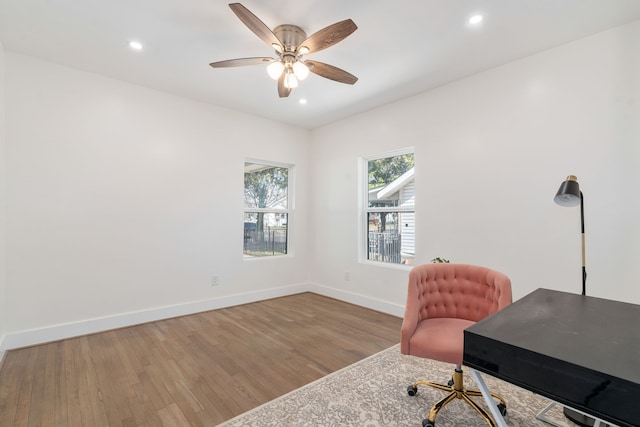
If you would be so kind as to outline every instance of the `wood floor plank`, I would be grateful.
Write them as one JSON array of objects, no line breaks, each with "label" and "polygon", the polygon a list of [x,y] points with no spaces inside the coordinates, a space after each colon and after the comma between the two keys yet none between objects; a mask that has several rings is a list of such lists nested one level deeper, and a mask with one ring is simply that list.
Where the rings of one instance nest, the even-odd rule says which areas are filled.
[{"label": "wood floor plank", "polygon": [[[29,419],[29,415],[31,411],[31,407],[30,403],[32,399],[37,400],[37,396],[33,396],[33,388],[34,376],[38,376],[41,366],[37,359],[40,352],[40,348],[32,348],[27,350],[26,354],[24,356],[28,362],[28,366],[24,371],[24,376],[22,380],[18,385],[18,393],[17,406],[15,412],[15,417],[13,421],[15,425],[28,425]],[[6,363],[2,368],[6,370]],[[22,361],[18,358],[18,362]],[[28,368],[32,366],[32,370]]]},{"label": "wood floor plank", "polygon": [[[26,351],[19,353],[8,352],[5,357],[4,366],[15,366],[14,370],[4,369],[0,370],[0,384],[5,384],[5,387],[0,387],[0,408],[4,408],[0,412],[0,425],[13,425],[14,421],[18,419],[18,412],[21,400],[25,398],[21,394],[21,390],[27,383],[27,370],[31,364],[27,363],[20,363],[19,357],[28,357]],[[24,400],[23,405],[28,404],[28,400]]]},{"label": "wood floor plank", "polygon": [[[78,339],[71,339],[62,342],[62,346],[63,350],[62,355],[64,362],[65,369],[64,374],[64,380],[66,384],[67,418],[69,425],[83,425],[82,420],[81,401],[79,393],[77,372],[75,364],[74,352],[73,351],[77,344]],[[63,422],[62,419],[59,424]]]},{"label": "wood floor plank", "polygon": [[130,327],[7,352],[0,373],[0,426],[136,426],[211,426],[222,422],[397,343],[401,322],[399,318],[310,293],[306,293]]},{"label": "wood floor plank", "polygon": [[162,426],[167,427],[190,427],[190,424],[178,406],[174,403],[165,408],[158,411]]}]

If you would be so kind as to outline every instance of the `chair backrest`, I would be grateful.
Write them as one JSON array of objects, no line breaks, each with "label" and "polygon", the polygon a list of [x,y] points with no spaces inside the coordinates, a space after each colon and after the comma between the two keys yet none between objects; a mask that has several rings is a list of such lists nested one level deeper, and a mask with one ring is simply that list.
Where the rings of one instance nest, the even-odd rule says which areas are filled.
[{"label": "chair backrest", "polygon": [[417,316],[417,322],[430,318],[458,318],[476,322],[494,313],[510,304],[512,300],[511,283],[509,278],[502,273],[485,267],[466,264],[442,263],[433,263],[416,266],[410,272],[405,318]]}]

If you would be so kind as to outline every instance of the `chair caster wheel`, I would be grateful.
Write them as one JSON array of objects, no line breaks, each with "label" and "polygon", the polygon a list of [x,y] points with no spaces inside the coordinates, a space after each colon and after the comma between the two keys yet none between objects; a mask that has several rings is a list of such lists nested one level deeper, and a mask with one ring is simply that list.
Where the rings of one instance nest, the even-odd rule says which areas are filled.
[{"label": "chair caster wheel", "polygon": [[447,385],[451,387],[454,385],[454,381],[452,377],[448,382]]},{"label": "chair caster wheel", "polygon": [[507,409],[505,404],[501,403],[500,402],[497,406],[498,409],[502,416],[506,416],[507,414]]},{"label": "chair caster wheel", "polygon": [[407,388],[407,392],[409,396],[415,396],[417,393],[417,387],[413,385],[409,385]]},{"label": "chair caster wheel", "polygon": [[432,422],[427,419],[424,419],[422,422],[422,427],[435,427],[435,422]]}]

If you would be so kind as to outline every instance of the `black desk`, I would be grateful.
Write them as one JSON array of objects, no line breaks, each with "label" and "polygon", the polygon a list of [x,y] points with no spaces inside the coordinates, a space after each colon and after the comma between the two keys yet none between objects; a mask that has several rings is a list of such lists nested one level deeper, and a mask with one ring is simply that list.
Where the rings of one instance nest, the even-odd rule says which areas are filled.
[{"label": "black desk", "polygon": [[466,329],[464,333],[464,349],[463,364],[534,392],[569,407],[574,408],[616,425],[628,427],[640,427],[640,305],[631,304],[543,289],[538,289],[495,314]]}]

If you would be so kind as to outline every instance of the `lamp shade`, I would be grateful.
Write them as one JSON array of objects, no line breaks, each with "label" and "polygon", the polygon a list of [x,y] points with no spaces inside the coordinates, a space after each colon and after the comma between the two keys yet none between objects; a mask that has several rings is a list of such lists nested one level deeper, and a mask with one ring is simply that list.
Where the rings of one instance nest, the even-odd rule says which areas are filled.
[{"label": "lamp shade", "polygon": [[570,175],[561,185],[557,193],[554,198],[555,203],[561,206],[568,207],[572,207],[580,205],[580,191],[576,176]]},{"label": "lamp shade", "polygon": [[303,63],[299,61],[297,61],[293,64],[292,68],[295,75],[298,80],[302,80],[306,79],[309,74],[309,68]]},{"label": "lamp shade", "polygon": [[270,64],[267,68],[267,72],[272,79],[277,80],[278,80],[284,69],[285,68],[281,61],[275,61]]},{"label": "lamp shade", "polygon": [[298,87],[298,80],[292,70],[285,70],[284,87],[288,89],[292,89]]}]

